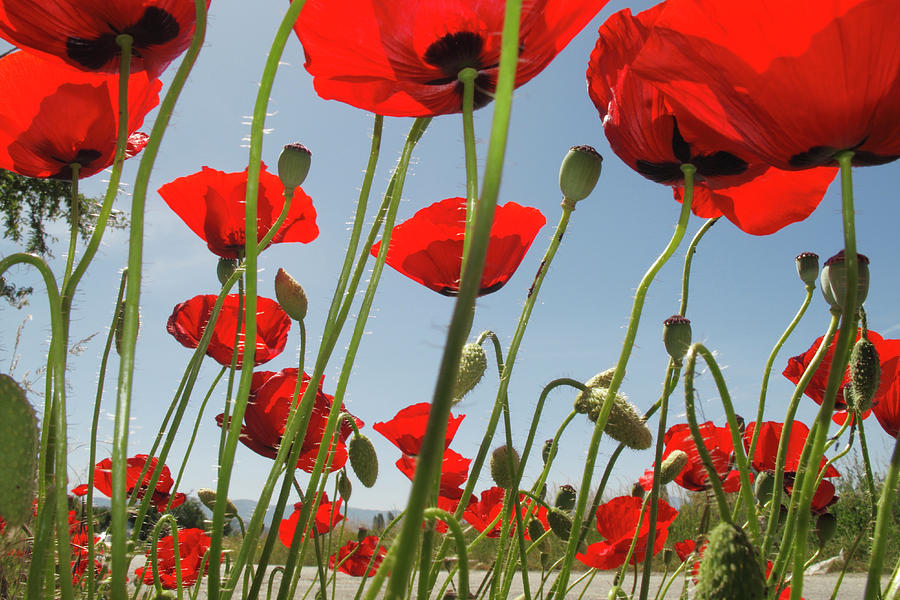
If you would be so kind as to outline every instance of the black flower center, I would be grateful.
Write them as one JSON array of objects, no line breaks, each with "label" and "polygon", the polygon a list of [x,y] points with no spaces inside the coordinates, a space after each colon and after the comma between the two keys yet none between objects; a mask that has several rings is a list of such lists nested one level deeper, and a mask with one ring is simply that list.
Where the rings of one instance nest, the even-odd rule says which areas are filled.
[{"label": "black flower center", "polygon": [[655,182],[669,185],[678,183],[683,180],[682,164],[693,164],[697,169],[696,173],[699,178],[707,179],[712,177],[738,175],[747,170],[748,163],[733,154],[724,151],[720,151],[709,154],[693,154],[689,144],[681,135],[678,127],[677,120],[673,118],[673,127],[672,148],[674,156],[677,160],[669,162],[654,162],[638,159],[636,163],[636,170],[642,175]]},{"label": "black flower center", "polygon": [[93,149],[80,149],[74,158],[66,160],[61,158],[53,157],[56,161],[66,164],[56,174],[51,177],[66,180],[71,180],[73,174],[71,166],[73,163],[77,163],[83,168],[89,167],[92,162],[98,159],[102,156],[101,152]]},{"label": "black flower center", "polygon": [[105,33],[91,39],[76,37],[69,37],[66,42],[67,56],[87,69],[98,70],[120,54],[120,48],[116,42],[116,37],[121,34],[129,34],[133,39],[133,53],[140,57],[142,50],[155,45],[160,45],[175,39],[181,30],[177,21],[169,12],[157,7],[148,7],[141,18],[121,31],[110,25],[111,33]]},{"label": "black flower center", "polygon": [[492,98],[491,94],[495,84],[491,77],[482,71],[497,67],[497,65],[485,65],[482,56],[484,41],[480,34],[467,31],[463,31],[448,34],[434,42],[428,47],[423,57],[426,63],[439,69],[446,76],[427,81],[427,85],[441,85],[456,84],[455,90],[461,97],[463,89],[462,83],[458,81],[458,75],[464,68],[473,68],[479,72],[475,82],[474,107],[479,108],[489,103]]},{"label": "black flower center", "polygon": [[856,150],[866,142],[868,138],[864,138],[861,142],[850,148],[844,149],[827,146],[815,146],[806,151],[794,155],[788,160],[791,166],[799,168],[811,168],[820,166],[836,164],[836,155],[843,150],[853,150],[852,165],[857,166],[874,166],[888,163],[898,159],[900,155],[881,155],[866,151]]}]

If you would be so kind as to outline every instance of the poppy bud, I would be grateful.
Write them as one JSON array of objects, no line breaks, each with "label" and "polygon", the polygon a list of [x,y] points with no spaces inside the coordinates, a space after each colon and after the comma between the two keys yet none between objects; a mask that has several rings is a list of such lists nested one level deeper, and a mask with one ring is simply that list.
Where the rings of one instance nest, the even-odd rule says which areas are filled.
[{"label": "poppy bud", "polygon": [[664,321],[663,340],[666,350],[674,361],[682,361],[688,351],[692,342],[692,334],[690,320],[680,315],[673,315]]},{"label": "poppy bud", "polygon": [[675,566],[676,555],[675,551],[669,548],[664,548],[663,553],[663,561],[666,567],[670,569]]},{"label": "poppy bud", "polygon": [[795,258],[796,267],[801,280],[808,286],[814,285],[819,276],[819,256],[811,252],[803,252]]},{"label": "poppy bud", "polygon": [[528,523],[527,528],[528,534],[531,540],[535,541],[541,538],[544,534],[545,530],[541,522],[537,519],[531,519]]},{"label": "poppy bud", "polygon": [[377,455],[374,446],[369,438],[364,435],[356,435],[350,439],[348,450],[349,459],[352,468],[357,477],[364,486],[369,488],[373,486],[377,480],[378,470],[378,466]]},{"label": "poppy bud", "polygon": [[572,147],[562,161],[559,174],[559,184],[564,198],[573,204],[587,197],[594,189],[601,173],[603,157],[591,146],[581,145]]},{"label": "poppy bud", "polygon": [[219,258],[217,265],[217,277],[223,287],[234,272],[238,265],[238,261],[236,259],[226,258]]},{"label": "poppy bud", "polygon": [[552,438],[545,441],[543,445],[542,452],[542,456],[543,462],[545,466],[550,459],[550,455],[552,448],[554,440]]},{"label": "poppy bud", "polygon": [[698,581],[694,598],[698,600],[758,600],[766,596],[766,581],[760,567],[756,551],[741,528],[723,521],[712,530],[698,574]]},{"label": "poppy bud", "polygon": [[571,511],[575,505],[577,494],[576,490],[573,486],[566,484],[562,485],[557,493],[554,504],[556,508],[565,511]]},{"label": "poppy bud", "polygon": [[669,453],[667,457],[662,462],[660,468],[660,484],[664,485],[673,481],[681,472],[686,467],[688,460],[688,454],[682,450],[676,449]]},{"label": "poppy bud", "polygon": [[[518,452],[513,448],[504,445],[495,449],[492,454],[490,461],[490,471],[492,478],[497,485],[508,490],[514,488],[515,475],[519,465],[520,459]],[[512,462],[512,472],[510,469],[510,458]]]},{"label": "poppy bud", "polygon": [[850,381],[845,388],[845,401],[853,411],[863,412],[871,408],[874,397],[880,383],[881,375],[880,359],[874,344],[864,335],[854,344],[849,361]]},{"label": "poppy bud", "polygon": [[467,343],[462,350],[457,378],[454,386],[453,397],[458,400],[461,399],[479,383],[487,367],[487,360],[485,352],[480,344],[471,343]]},{"label": "poppy bud", "polygon": [[368,538],[369,533],[368,529],[364,527],[359,527],[357,535],[357,540],[358,542],[362,542],[367,536]]},{"label": "poppy bud", "polygon": [[835,516],[830,513],[824,513],[818,516],[816,524],[816,533],[820,548],[824,547],[831,539],[835,533],[837,522]]},{"label": "poppy bud", "polygon": [[[820,276],[820,284],[823,295],[830,306],[834,310],[842,311],[847,288],[845,258],[843,249],[840,252],[827,260]],[[857,254],[858,267],[857,300],[857,305],[854,310],[863,304],[867,295],[869,284],[869,260],[865,255]]]},{"label": "poppy bud", "polygon": [[564,512],[556,508],[551,508],[547,514],[547,520],[551,530],[560,540],[568,540],[572,526],[571,518]]},{"label": "poppy bud", "polygon": [[770,473],[765,471],[757,475],[754,487],[754,493],[760,505],[765,506],[772,498],[774,490],[774,476]]},{"label": "poppy bud", "polygon": [[280,267],[276,274],[274,286],[277,301],[284,311],[292,318],[297,321],[301,321],[305,318],[308,308],[308,299],[301,285],[294,279],[283,269]]},{"label": "poppy bud", "polygon": [[[199,488],[196,493],[201,502],[211,511],[215,511],[217,493],[213,490],[208,488]],[[225,517],[226,521],[238,516],[238,510],[232,501],[226,499]]]},{"label": "poppy bud", "polygon": [[301,185],[306,178],[310,168],[311,160],[311,153],[304,145],[297,143],[292,143],[284,146],[278,160],[278,175],[285,189],[291,192],[297,187]]},{"label": "poppy bud", "polygon": [[0,483],[0,515],[9,525],[18,526],[24,524],[32,514],[32,507],[34,496],[34,484],[36,475],[39,433],[35,411],[27,399],[24,390],[8,375],[0,374]]},{"label": "poppy bud", "polygon": [[338,475],[337,487],[340,496],[346,503],[350,499],[352,492],[352,485],[348,476],[347,475],[345,470],[341,470]]},{"label": "poppy bud", "polygon": [[643,487],[639,482],[635,482],[632,486],[632,489],[630,494],[631,496],[640,499],[644,499],[645,491]]},{"label": "poppy bud", "polygon": [[[585,382],[586,388],[608,388],[613,378],[615,368],[613,367],[597,374],[592,377]],[[581,391],[575,399],[574,410],[580,414],[589,414],[592,406],[592,396],[590,391]]]},{"label": "poppy bud", "polygon": [[[629,402],[625,396],[617,393],[615,397],[603,431],[612,438],[633,449],[640,450],[647,450],[652,445],[652,434],[635,406]],[[606,388],[593,388],[592,390],[593,405],[588,417],[596,423],[607,392]]]}]

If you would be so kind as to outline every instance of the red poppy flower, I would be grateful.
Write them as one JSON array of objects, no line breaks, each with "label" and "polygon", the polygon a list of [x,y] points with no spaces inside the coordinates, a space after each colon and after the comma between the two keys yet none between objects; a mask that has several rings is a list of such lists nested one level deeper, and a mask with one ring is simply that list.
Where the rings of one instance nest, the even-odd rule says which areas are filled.
[{"label": "red poppy flower", "polygon": [[[776,466],[777,452],[784,424],[770,421],[762,423],[754,455],[750,457],[752,467],[758,472],[774,472]],[[809,428],[803,423],[799,421],[793,421],[787,449],[784,471],[792,473],[797,471],[803,447],[809,434]],[[756,425],[754,421],[747,425],[743,436],[744,450],[749,452],[749,448]],[[825,473],[826,478],[839,476],[839,472],[830,464]],[[826,461],[823,457],[819,468],[825,465]]]},{"label": "red poppy flower", "polygon": [[[615,569],[623,564],[636,530],[641,511],[642,499],[630,496],[621,496],[599,506],[596,513],[597,529],[606,540],[588,546],[585,553],[579,552],[575,557],[587,566],[603,570]],[[658,553],[664,546],[668,533],[668,529],[679,513],[663,500],[659,500],[653,554]],[[646,553],[647,537],[649,533],[649,518],[645,515],[638,534],[638,540],[630,564],[636,564],[644,559]]]},{"label": "red poppy flower", "polygon": [[[164,511],[169,502],[171,496],[170,491],[174,484],[169,468],[164,465],[158,478],[151,503],[158,511]],[[112,494],[112,459],[106,458],[96,464],[94,471],[94,487],[109,498]],[[145,454],[140,454],[127,459],[126,492],[131,495],[138,484],[138,479],[149,457]],[[137,497],[142,499],[151,481],[153,472],[157,465],[158,459],[154,457],[149,459],[150,464],[139,488]],[[185,502],[186,496],[182,493],[175,493],[171,508],[177,507]],[[85,483],[71,490],[74,495],[82,496],[87,494],[88,487]]]},{"label": "red poppy flower", "polygon": [[[307,71],[313,75],[316,92],[324,99],[335,99],[372,112],[389,116],[431,116],[461,112],[463,86],[456,77],[463,68],[471,67],[478,71],[475,86],[475,107],[481,107],[489,102],[495,89],[504,17],[504,3],[467,0],[414,0],[402,3],[374,2],[370,0],[311,0],[306,3],[294,29],[304,47]],[[525,4],[521,15],[516,86],[522,85],[541,72],[582,28],[603,8],[608,0],[540,0]]]},{"label": "red poppy flower", "polygon": [[[790,586],[785,586],[785,587],[778,596],[778,600],[790,600],[791,594],[791,590]],[[773,567],[772,561],[767,561],[765,576],[766,576],[767,580],[770,574]]]},{"label": "red poppy flower", "polygon": [[[79,178],[86,178],[112,165],[116,147],[118,124],[118,76],[79,72],[55,61],[46,60],[26,52],[15,52],[0,59],[0,146],[0,167],[26,176],[70,179],[72,175],[71,164],[80,163]],[[146,135],[136,131],[149,111],[158,104],[158,93],[162,83],[142,73],[133,75],[129,80],[129,143],[125,157],[133,156],[146,145]]]},{"label": "red poppy flower", "polygon": [[[341,497],[334,502],[329,502],[327,494],[323,492],[314,519],[315,534],[322,535],[332,530],[335,525],[344,519],[340,509]],[[294,504],[294,511],[288,519],[282,520],[279,526],[279,538],[285,546],[291,546],[302,508],[302,501]]]},{"label": "red poppy flower", "polygon": [[[227,173],[204,166],[200,172],[177,179],[160,187],[158,191],[171,209],[175,211],[190,229],[206,242],[211,252],[223,258],[237,258],[242,255],[246,239],[245,206],[247,172]],[[309,243],[317,237],[316,213],[310,197],[303,192],[302,188],[296,188],[288,214],[278,231],[272,239],[272,243],[289,242]],[[257,199],[257,241],[265,236],[281,212],[284,205],[283,186],[278,176],[267,171],[262,163]]]},{"label": "red poppy flower", "polygon": [[694,551],[696,547],[696,542],[692,539],[687,539],[680,542],[676,542],[674,545],[674,549],[681,562],[686,561]]},{"label": "red poppy flower", "polygon": [[[878,334],[870,330],[867,336],[878,352],[882,371],[881,379],[872,404],[880,403],[882,399],[888,397],[900,371],[900,340],[885,340]],[[838,337],[834,336],[831,344],[805,390],[804,394],[820,405],[823,401],[829,373]],[[794,384],[799,382],[823,340],[824,336],[818,338],[805,353],[790,358],[782,374]],[[848,367],[836,396],[833,420],[839,424],[843,424],[849,414],[844,399],[844,389],[850,379]],[[862,415],[864,419],[871,413],[868,409]],[[856,339],[860,337],[859,330]]]},{"label": "red poppy flower", "polygon": [[[458,294],[462,257],[466,209],[466,199],[457,197],[446,199],[420,210],[410,219],[394,227],[386,258],[387,264],[413,280],[443,295],[454,296]],[[541,227],[546,223],[545,217],[536,209],[510,202],[505,205],[496,207],[479,293],[485,295],[498,290],[512,277]],[[381,245],[380,241],[371,248],[371,254],[376,257]]]},{"label": "red poppy flower", "polygon": [[[89,544],[95,548],[95,557],[104,550],[101,543],[102,537],[96,536],[91,544],[86,523],[76,517],[76,511],[70,511],[68,515],[69,535],[71,550],[71,566],[73,581],[73,585],[78,586],[87,570],[89,563]],[[102,573],[102,562],[95,558],[94,563],[94,576],[99,577]]]},{"label": "red poppy flower", "polygon": [[[810,509],[813,514],[819,515],[827,512],[828,507],[837,502],[839,498],[836,494],[836,489],[833,483],[827,479],[822,479],[813,496]],[[789,495],[793,494],[794,478],[793,474],[790,473],[786,475],[784,483],[784,490]]]},{"label": "red poppy flower", "polygon": [[[454,515],[462,499],[461,493],[458,498],[447,498],[443,496],[439,496],[437,500],[437,507]],[[435,519],[435,531],[439,533],[446,533],[449,529],[448,525],[443,521],[439,519]],[[466,508],[473,503],[477,502],[477,498],[472,494],[466,504]]]},{"label": "red poppy flower", "polygon": [[[693,439],[688,424],[676,424],[669,428],[664,437],[665,447],[663,456],[664,460],[673,450],[683,450],[689,458],[687,464],[673,481],[678,485],[690,491],[700,491],[708,489],[708,475]],[[726,492],[737,492],[740,488],[739,472],[733,470],[733,446],[729,427],[716,427],[711,420],[699,426],[706,448],[709,452],[714,466],[723,483],[723,487]],[[638,481],[645,490],[650,490],[653,482],[653,470],[649,469]]]},{"label": "red poppy flower", "polygon": [[[405,454],[415,456],[419,453],[424,436],[431,406],[427,401],[402,408],[390,421],[373,423],[372,427],[395,445]],[[465,415],[454,416],[450,413],[448,419],[445,441],[445,448],[450,444]]]},{"label": "red poppy flower", "polygon": [[375,574],[387,552],[386,548],[379,544],[378,536],[370,535],[357,542],[352,540],[339,549],[337,553],[331,556],[329,562],[329,567],[333,569],[337,566],[338,571],[357,577],[366,576],[370,577]]},{"label": "red poppy flower", "polygon": [[743,148],[780,169],[799,169],[834,163],[834,155],[841,150],[854,150],[854,165],[882,164],[900,157],[900,89],[896,75],[900,67],[900,14],[890,0],[850,0],[825,6],[815,0],[784,3],[773,0],[740,0],[722,3],[715,0],[685,0],[671,5],[657,21],[653,34],[633,67],[640,75],[649,79],[680,108],[730,138],[735,148]]},{"label": "red poppy flower", "polygon": [[[257,327],[254,362],[255,367],[277,357],[284,349],[291,324],[291,319],[278,304],[275,300],[259,296],[257,300]],[[197,348],[206,327],[217,298],[215,295],[199,295],[187,301],[176,305],[167,323],[167,330],[179,343],[188,348]],[[238,318],[238,295],[232,294],[226,297],[215,324],[214,330],[207,349],[206,354],[224,366],[230,366],[234,349]],[[238,346],[237,368],[242,368],[245,326],[242,322]]]},{"label": "red poppy flower", "polygon": [[634,73],[631,65],[645,45],[655,24],[666,6],[662,3],[635,16],[627,9],[614,14],[599,28],[599,39],[591,55],[587,73],[589,93],[603,120],[604,131],[614,152],[634,170],[653,181],[675,186],[675,198],[681,201],[683,175],[680,165],[691,162],[697,169],[692,208],[694,214],[706,218],[723,215],[744,231],[756,235],[771,234],[791,223],[807,218],[818,205],[835,174],[835,169],[823,169],[801,174],[787,173],[766,167],[749,152],[735,153],[726,150],[731,144],[715,130],[696,122],[689,136],[680,125],[689,115],[676,114],[666,97],[647,81]]},{"label": "red poppy flower", "polygon": [[[191,586],[197,581],[204,556],[209,548],[211,539],[201,528],[178,529],[179,559],[182,582],[183,586]],[[177,567],[175,561],[173,536],[169,535],[159,539],[157,547],[157,564],[160,582],[164,589],[177,589]],[[149,564],[152,555],[148,549],[146,556],[148,564],[144,567],[135,570],[135,574],[138,578],[142,578],[144,585],[154,585],[153,567]]]},{"label": "red poppy flower", "polygon": [[145,70],[155,78],[179,55],[189,46],[194,31],[195,9],[193,0],[57,0],[48,3],[42,0],[0,0],[0,36],[16,46],[59,58],[82,70],[114,72],[118,70],[121,52],[115,37],[124,33],[133,36],[133,49],[131,67],[133,71]]},{"label": "red poppy flower", "polygon": [[[248,404],[244,416],[244,424],[241,429],[241,442],[259,455],[275,459],[282,440],[298,375],[298,368],[288,368],[278,372],[261,371],[253,373]],[[324,393],[320,381],[296,468],[312,473],[328,419],[334,397]],[[332,472],[340,469],[345,465],[348,457],[345,442],[353,432],[352,424],[342,422],[337,432],[338,441],[330,468]],[[311,378],[303,372],[299,395],[295,404],[299,404]],[[222,426],[223,414],[216,416],[217,423]],[[357,427],[362,427],[364,422],[355,418]]]},{"label": "red poppy flower", "polygon": [[[486,533],[487,537],[494,538],[499,537],[502,529],[502,520],[493,521],[502,513],[505,490],[497,485],[482,491],[479,501],[470,502],[462,517],[479,532],[483,532],[493,524],[492,528]],[[533,502],[521,493],[520,502],[523,522],[527,522],[528,515],[538,519],[546,530],[550,529],[547,517],[547,509],[540,505],[532,511]],[[526,540],[531,540],[527,527],[524,536]],[[515,524],[510,527],[510,536],[514,536]]]},{"label": "red poppy flower", "polygon": [[[467,480],[469,466],[472,460],[466,458],[449,448],[444,451],[442,466],[439,495],[451,499],[458,499],[463,495],[460,487]],[[416,457],[404,454],[395,464],[401,472],[413,481],[417,464]]]},{"label": "red poppy flower", "polygon": [[880,346],[876,346],[879,352],[879,357],[881,365],[881,385],[879,385],[872,409],[878,421],[886,432],[893,437],[896,438],[900,429],[900,340],[886,339]]}]

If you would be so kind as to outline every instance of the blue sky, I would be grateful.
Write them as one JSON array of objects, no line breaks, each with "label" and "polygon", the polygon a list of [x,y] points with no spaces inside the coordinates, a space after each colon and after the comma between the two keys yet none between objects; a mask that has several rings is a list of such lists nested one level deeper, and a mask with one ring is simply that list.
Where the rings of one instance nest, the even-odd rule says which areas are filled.
[{"label": "blue sky", "polygon": [[[536,399],[545,383],[563,376],[584,380],[616,363],[636,284],[669,239],[680,208],[667,188],[647,181],[619,161],[606,144],[599,117],[586,92],[584,72],[600,23],[625,5],[612,1],[540,76],[516,91],[501,199],[539,208],[548,219],[514,278],[501,291],[480,299],[472,334],[490,328],[508,345],[528,288],[560,214],[557,177],[559,162],[571,145],[592,144],[605,156],[603,175],[593,195],[579,204],[533,313],[509,391],[516,442],[523,443]],[[230,172],[246,168],[248,124],[265,55],[287,3],[257,3],[250,19],[244,2],[216,0],[211,7],[207,42],[165,137],[148,198],[142,306],[129,453],[147,452],[191,353],[166,334],[165,323],[174,305],[197,294],[217,294],[216,259],[154,192],[160,185],[208,166]],[[838,186],[834,184],[813,216],[766,238],[746,235],[724,220],[709,232],[695,257],[688,317],[693,321],[694,338],[716,351],[739,413],[752,421],[765,359],[803,299],[804,289],[794,269],[794,255],[811,250],[825,259],[842,247]],[[313,168],[304,186],[318,210],[319,238],[310,244],[279,244],[260,256],[260,294],[272,296],[275,271],[282,266],[304,285],[311,302],[308,324],[310,356],[314,356],[346,240],[368,152],[372,117],[360,110],[315,96],[296,37],[288,43],[270,105],[263,159],[273,167],[283,143],[301,142],[313,151]],[[346,395],[347,408],[370,425],[413,403],[430,400],[453,302],[386,268]],[[88,467],[87,442],[100,354],[127,250],[125,233],[110,231],[75,300],[72,340],[99,333],[69,362],[70,477],[73,485],[84,481]],[[896,183],[900,167],[897,163],[855,170],[859,250],[870,257],[872,280],[867,306],[871,328],[887,337],[900,337],[896,268],[900,239],[892,225],[900,221]],[[398,218],[405,219],[424,206],[465,192],[461,119],[457,116],[436,117],[416,150]],[[667,357],[660,341],[662,321],[678,309],[685,242],[651,287],[623,390],[642,411],[658,398]],[[43,361],[49,336],[46,304],[37,293],[26,310],[0,306],[4,333],[0,351],[0,370],[8,370],[16,327],[28,314],[15,375],[33,374]],[[793,386],[779,374],[788,357],[805,351],[827,326],[829,313],[818,292],[806,317],[775,362],[766,418],[780,421]],[[374,489],[356,485],[352,502],[357,507],[390,509],[404,505],[409,482],[393,465],[400,452],[369,427],[365,428],[379,452],[381,471]],[[214,420],[225,394],[220,389],[209,404],[180,492],[215,486],[218,433]],[[493,364],[483,382],[455,410],[467,415],[451,447],[466,456],[474,456],[495,397],[497,381]],[[568,430],[550,480],[578,484],[592,425],[580,417]],[[271,462],[239,445],[230,497],[255,498]],[[386,118],[381,163],[373,188],[373,199],[382,193],[412,119]],[[208,359],[168,466],[176,473],[204,392],[220,367]],[[612,491],[625,491],[652,461],[652,452],[624,452],[611,485]],[[548,401],[536,439],[550,438],[570,410],[574,394],[557,390]],[[117,365],[112,363],[104,403],[98,459],[108,456]],[[698,389],[703,415],[721,425],[725,419],[709,377],[700,375]],[[883,464],[893,442],[871,418],[867,430],[877,464]],[[264,366],[268,371],[295,366],[299,336],[294,326],[285,353]],[[475,114],[479,156],[483,163],[492,109],[490,105]],[[345,345],[341,342],[326,373],[325,392],[333,393]],[[683,422],[683,390],[679,385],[669,422]],[[19,268],[12,273],[16,283],[41,285],[31,272]],[[84,190],[100,195],[105,173],[84,181]],[[817,406],[804,399],[798,416],[809,423]],[[60,242],[53,265],[61,273],[65,250]],[[604,440],[598,469],[615,446]],[[126,211],[129,205],[127,184],[116,206]],[[132,182],[137,164],[128,164],[123,182]],[[692,217],[688,237],[704,223]],[[3,240],[0,255],[17,250]],[[476,491],[492,485],[485,475]],[[651,3],[632,3],[633,11]]]}]

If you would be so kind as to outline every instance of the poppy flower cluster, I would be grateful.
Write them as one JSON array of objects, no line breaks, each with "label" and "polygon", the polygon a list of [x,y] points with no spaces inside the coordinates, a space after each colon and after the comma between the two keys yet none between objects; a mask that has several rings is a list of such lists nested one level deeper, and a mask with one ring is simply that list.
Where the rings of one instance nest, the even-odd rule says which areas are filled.
[{"label": "poppy flower cluster", "polygon": [[[178,539],[179,563],[176,564],[174,553],[174,538],[170,535],[160,538],[157,545],[157,566],[160,582],[164,589],[177,589],[177,574],[180,571],[183,586],[192,586],[197,580],[200,575],[200,568],[212,539],[201,529],[196,528],[178,529],[177,535]],[[147,566],[135,569],[135,575],[147,585],[154,585],[153,569],[150,564],[151,554],[148,550],[147,555]]]},{"label": "poppy flower cluster", "polygon": [[[269,458],[275,458],[283,437],[299,372],[297,368],[288,368],[278,372],[258,371],[252,374],[249,398],[239,441],[259,455]],[[313,471],[317,455],[324,436],[328,416],[334,397],[323,392],[321,382],[317,388],[312,410],[296,468],[309,472]],[[335,471],[345,466],[348,457],[345,442],[353,432],[353,427],[350,423],[342,422],[336,434],[337,439],[330,470]],[[310,377],[303,372],[297,405],[310,382]],[[224,414],[216,417],[219,427],[223,425]],[[357,427],[362,427],[364,422],[354,417]]]},{"label": "poppy flower cluster", "polygon": [[[443,295],[456,296],[459,291],[466,217],[466,202],[464,198],[457,197],[443,200],[420,210],[410,219],[394,227],[386,257],[387,264],[411,279]],[[512,277],[541,227],[546,223],[546,219],[537,209],[521,206],[513,202],[496,207],[478,295],[482,296],[499,290]],[[380,241],[371,248],[371,255],[377,256],[381,246]]]},{"label": "poppy flower cluster", "polygon": [[603,121],[604,131],[614,152],[632,168],[652,181],[675,186],[675,198],[681,201],[682,165],[689,163],[696,167],[696,183],[692,203],[693,213],[705,218],[725,216],[743,231],[758,235],[771,234],[789,224],[806,218],[818,205],[835,174],[835,169],[823,169],[797,174],[770,168],[748,150],[735,152],[727,139],[689,113],[677,110],[670,98],[632,68],[639,56],[643,56],[655,26],[666,10],[666,2],[633,16],[628,8],[611,16],[599,29],[599,38],[590,58],[587,74],[589,94]]},{"label": "poppy flower cluster", "polygon": [[[304,48],[306,69],[312,75],[316,93],[324,99],[334,99],[381,115],[426,117],[460,112],[462,108],[462,86],[457,76],[465,68],[476,69],[475,107],[485,106],[492,98],[497,82],[505,4],[496,2],[413,0],[401,4],[368,0],[308,0],[294,28]],[[524,4],[520,23],[519,50],[515,86],[522,85],[540,73],[582,28],[603,8],[608,0],[539,0]],[[353,15],[352,23],[348,23],[347,15]]]},{"label": "poppy flower cluster", "polygon": [[[275,300],[260,296],[257,299],[257,326],[254,361],[254,365],[258,366],[278,356],[284,349],[291,324],[291,319]],[[192,349],[197,347],[210,319],[217,295],[199,295],[175,306],[165,328],[181,345]],[[226,296],[217,319],[205,354],[224,366],[231,366],[239,318],[239,299],[237,293]],[[242,368],[245,343],[245,327],[242,321],[240,335],[237,339],[237,367]]]},{"label": "poppy flower cluster", "polygon": [[[193,232],[206,242],[211,252],[223,258],[238,258],[242,255],[246,239],[245,202],[248,171],[228,173],[204,166],[200,172],[176,179],[160,187],[158,191],[167,204]],[[311,198],[300,188],[296,188],[288,213],[271,243],[292,242],[309,243],[317,237],[316,213]],[[261,164],[257,201],[257,241],[265,236],[278,218],[285,204],[283,185],[277,175],[266,171],[266,164]]]},{"label": "poppy flower cluster", "polygon": [[[137,487],[137,498],[143,498],[147,490],[158,461],[156,457],[151,458],[143,453],[127,459],[126,470],[126,493],[132,494]],[[157,511],[165,511],[171,499],[171,508],[177,507],[185,502],[186,496],[182,493],[176,493],[173,497],[170,492],[174,484],[168,465],[163,465],[153,493],[151,503]],[[97,463],[94,470],[94,487],[107,497],[112,497],[112,459],[106,458]],[[72,489],[72,493],[77,496],[83,496],[87,494],[88,488],[87,484],[82,484]],[[139,486],[138,481],[145,466],[147,470]]]},{"label": "poppy flower cluster", "polygon": [[[320,498],[311,529],[315,535],[324,535],[333,529],[344,517],[341,513],[341,497],[334,502],[330,502],[327,495],[323,492]],[[289,547],[293,539],[303,505],[301,501],[294,505],[294,511],[288,519],[282,520],[279,526],[279,538],[284,545]]]},{"label": "poppy flower cluster", "polygon": [[[774,472],[776,468],[777,453],[784,427],[783,423],[766,421],[761,423],[756,449],[753,456],[748,457],[755,472]],[[789,435],[785,463],[783,469],[785,473],[793,473],[797,472],[804,445],[809,434],[809,428],[803,423],[799,421],[793,421]],[[743,435],[744,448],[748,452],[757,424],[753,421],[747,425]],[[839,472],[830,464],[825,471],[825,477],[834,477],[839,476]],[[822,457],[820,464],[820,468],[824,467],[827,461]]]},{"label": "poppy flower cluster", "polygon": [[[478,501],[470,502],[463,515],[464,519],[478,531],[484,533],[490,538],[496,538],[500,536],[503,523],[502,519],[497,519],[503,509],[504,497],[506,492],[502,487],[494,486],[483,491]],[[545,531],[550,529],[550,525],[547,519],[547,508],[541,505],[534,506],[534,502],[523,494],[519,494],[522,520],[527,523],[529,515],[539,520]],[[515,532],[515,524],[511,522],[508,535],[513,536]],[[526,540],[531,540],[527,527],[523,535]]]},{"label": "poppy flower cluster", "polygon": [[379,543],[379,536],[368,535],[358,542],[350,540],[333,555],[329,558],[329,567],[349,575],[359,577],[366,576],[370,577],[375,574],[387,553],[387,549]]},{"label": "poppy flower cluster", "polygon": [[[587,566],[603,570],[615,569],[624,563],[636,531],[638,535],[637,543],[629,564],[636,564],[644,560],[647,549],[647,540],[649,532],[649,518],[645,516],[638,531],[637,525],[640,518],[642,499],[631,496],[620,496],[598,506],[596,514],[596,528],[605,540],[589,545],[584,553],[580,552],[575,557]],[[659,500],[658,504],[654,543],[652,551],[654,555],[663,549],[668,533],[668,529],[679,513],[663,500]]]},{"label": "poppy flower cluster", "polygon": [[[686,465],[673,481],[682,488],[692,491],[701,491],[709,488],[708,474],[695,444],[688,424],[676,424],[669,428],[664,437],[665,446],[663,456],[664,460],[672,451],[680,450],[686,453],[688,458]],[[711,420],[699,426],[704,445],[710,455],[712,462],[726,492],[737,492],[740,488],[739,472],[733,469],[733,445],[729,427],[716,427]],[[653,470],[649,469],[638,481],[644,490],[650,490],[653,482]]]}]

